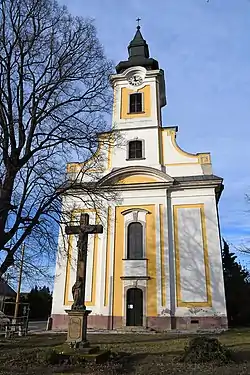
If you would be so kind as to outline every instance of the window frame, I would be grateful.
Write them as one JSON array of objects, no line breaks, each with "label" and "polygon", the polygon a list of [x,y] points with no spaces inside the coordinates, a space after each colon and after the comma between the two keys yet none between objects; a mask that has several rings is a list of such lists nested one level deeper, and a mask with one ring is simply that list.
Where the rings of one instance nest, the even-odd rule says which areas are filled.
[{"label": "window frame", "polygon": [[[127,239],[126,237],[127,245],[127,259],[132,260],[143,259],[143,224],[138,221],[132,221],[128,224],[127,229]],[[140,253],[141,257],[129,257],[129,249],[131,253],[132,251],[133,250],[134,255],[136,255],[136,249],[130,249],[130,233],[129,231],[132,226],[133,225],[138,225],[140,229],[140,246],[141,244]]]},{"label": "window frame", "polygon": [[[143,160],[147,159],[145,157],[145,141],[144,139],[140,139],[136,138],[137,139],[132,139],[127,142],[127,155],[126,160],[128,161],[139,160]],[[130,148],[130,144],[131,142],[135,142],[136,141],[140,141],[142,146],[142,156],[139,158],[130,158],[129,152]]]},{"label": "window frame", "polygon": [[139,222],[142,224],[143,228],[143,258],[140,260],[147,260],[147,222],[146,215],[152,213],[148,210],[143,208],[134,207],[132,208],[128,208],[121,212],[121,213],[124,217],[124,235],[122,240],[123,246],[123,260],[126,261],[126,260],[130,261],[131,260],[127,258],[127,231],[128,225],[132,222]]},{"label": "window frame", "polygon": [[[125,260],[141,260],[146,259],[146,223],[140,220],[134,221],[136,220],[129,220],[125,225],[125,239],[124,237],[125,243]],[[142,257],[140,258],[129,258],[128,255],[128,241],[129,229],[129,225],[133,223],[137,223],[141,224],[142,228]]]},{"label": "window frame", "polygon": [[[131,92],[130,94],[129,92],[128,108],[128,113],[129,115],[133,115],[140,114],[145,112],[144,109],[144,93],[142,92]],[[134,94],[140,94],[141,96],[141,109],[143,109],[139,112],[130,112],[130,99],[131,95],[133,95]]]}]

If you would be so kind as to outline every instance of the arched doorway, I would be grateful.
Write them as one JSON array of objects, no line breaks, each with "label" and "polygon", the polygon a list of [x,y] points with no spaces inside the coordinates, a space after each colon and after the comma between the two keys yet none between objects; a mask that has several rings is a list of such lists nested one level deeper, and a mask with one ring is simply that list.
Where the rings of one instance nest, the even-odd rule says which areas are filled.
[{"label": "arched doorway", "polygon": [[142,326],[143,324],[143,293],[141,289],[137,288],[131,288],[127,290],[126,313],[126,325],[129,326]]}]

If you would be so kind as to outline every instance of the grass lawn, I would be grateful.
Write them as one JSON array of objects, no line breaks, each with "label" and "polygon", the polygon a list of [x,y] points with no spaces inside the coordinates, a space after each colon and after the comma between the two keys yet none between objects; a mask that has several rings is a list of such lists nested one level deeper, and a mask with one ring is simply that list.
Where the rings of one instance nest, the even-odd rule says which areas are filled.
[{"label": "grass lawn", "polygon": [[95,375],[119,375],[146,374],[150,375],[159,374],[176,374],[185,375],[192,374],[227,375],[250,374],[250,329],[244,329],[240,330],[233,330],[219,335],[219,340],[228,347],[234,351],[237,362],[231,364],[218,366],[212,363],[199,365],[185,364],[179,362],[178,358],[182,353],[184,347],[191,336],[174,336],[170,334],[89,334],[89,341],[94,344],[98,344],[102,348],[111,349],[112,353],[116,353],[115,357],[103,365],[88,364],[74,367],[67,365],[56,366],[48,365],[37,359],[37,352],[64,343],[66,336],[65,334],[54,334],[32,335],[24,338],[0,339],[0,375],[14,374],[18,375],[29,374],[43,375],[56,374],[70,374],[78,375],[82,374]]}]

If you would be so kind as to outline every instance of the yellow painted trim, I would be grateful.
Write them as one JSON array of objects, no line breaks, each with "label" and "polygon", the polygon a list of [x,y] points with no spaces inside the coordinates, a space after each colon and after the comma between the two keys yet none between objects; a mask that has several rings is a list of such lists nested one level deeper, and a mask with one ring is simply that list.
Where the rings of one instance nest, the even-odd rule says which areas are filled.
[{"label": "yellow painted trim", "polygon": [[[66,172],[68,173],[78,173],[80,172],[82,167],[84,166],[82,165],[78,165],[73,166],[69,166],[69,171]],[[93,168],[87,169],[87,167],[85,171],[84,169],[84,173],[100,173],[105,172],[105,171],[104,167],[103,169],[97,169]]]},{"label": "yellow painted trim", "polygon": [[161,203],[159,208],[160,210],[160,239],[161,259],[161,305],[164,306],[166,305],[166,282],[165,263],[165,242],[164,238],[165,234],[164,227],[164,205],[162,204]]},{"label": "yellow painted trim", "polygon": [[[123,87],[121,90],[121,107],[120,118],[123,119],[130,119],[144,117],[150,117],[151,113],[151,94],[150,85],[147,85],[140,89],[134,90]],[[136,92],[141,93],[143,93],[143,112],[141,113],[128,113],[129,107],[129,95]]]},{"label": "yellow painted trim", "polygon": [[206,219],[205,214],[204,203],[201,208],[201,219],[202,231],[202,235],[204,254],[204,263],[205,267],[206,285],[207,297],[208,305],[211,306],[212,306],[212,299],[211,280],[210,269],[209,262],[208,243],[207,237],[206,224]]},{"label": "yellow painted trim", "polygon": [[161,129],[161,134],[162,150],[162,164],[165,165],[165,135],[162,133],[164,133],[164,129]]},{"label": "yellow painted trim", "polygon": [[115,86],[113,88],[113,109],[112,116],[113,120],[115,118],[116,110],[117,95],[118,89],[117,91],[117,86],[115,83]]},{"label": "yellow painted trim", "polygon": [[[93,261],[92,276],[91,299],[91,301],[87,301],[85,302],[86,306],[95,306],[96,290],[97,267],[98,251],[98,245],[99,239],[98,234],[95,234],[94,237]],[[69,243],[67,255],[66,273],[65,277],[64,300],[64,304],[65,306],[69,306],[73,304],[73,300],[69,300],[68,298],[69,290],[70,276],[70,272],[72,256],[73,248],[72,244],[73,240],[73,235],[69,235]],[[86,212],[96,212],[96,224],[97,222],[98,224],[99,220],[98,214],[95,209],[75,209],[77,210],[73,210],[71,215],[71,219],[72,221],[77,213]]]},{"label": "yellow painted trim", "polygon": [[190,162],[184,163],[184,162],[182,163],[169,163],[164,165],[167,166],[186,166],[195,165],[199,165],[199,163],[197,162]]},{"label": "yellow painted trim", "polygon": [[147,316],[153,317],[157,316],[157,283],[156,277],[157,273],[156,264],[156,233],[155,210],[155,205],[144,206],[144,208],[149,210],[152,213],[146,216],[146,257],[148,260],[148,275],[150,278],[147,283]]},{"label": "yellow painted trim", "polygon": [[122,276],[123,269],[123,265],[122,261],[124,252],[124,217],[121,213],[122,208],[118,206],[115,209],[116,218],[115,225],[115,237],[114,260],[114,271],[113,280],[114,284],[113,307],[113,315],[119,317],[123,316],[122,309],[122,296],[123,292],[122,287],[122,281],[119,276]]},{"label": "yellow painted trim", "polygon": [[64,305],[68,305],[71,303],[68,301],[69,285],[70,271],[72,256],[72,244],[73,236],[69,236],[69,242],[67,254],[66,272],[65,279],[64,296]]},{"label": "yellow painted trim", "polygon": [[[212,300],[211,283],[209,262],[208,247],[206,231],[206,222],[205,215],[204,204],[187,204],[185,205],[174,205],[173,210],[174,232],[175,261],[176,277],[176,289],[177,303],[177,307],[189,307],[187,308],[196,307],[212,307]],[[203,250],[204,254],[205,276],[206,284],[207,302],[188,302],[182,301],[181,292],[180,262],[180,255],[178,233],[178,209],[183,209],[186,208],[199,208],[200,210],[201,222],[202,232]]]},{"label": "yellow painted trim", "polygon": [[130,184],[141,183],[158,182],[159,180],[153,177],[144,175],[140,175],[138,174],[139,175],[134,175],[126,177],[118,181],[117,184]]},{"label": "yellow painted trim", "polygon": [[[190,165],[198,164],[202,165],[207,164],[211,164],[211,157],[210,153],[199,153],[195,154],[189,153],[185,151],[180,148],[176,141],[176,130],[172,128],[173,129],[164,129],[164,128],[160,130],[164,133],[165,132],[168,134],[166,135],[171,137],[171,141],[173,146],[179,154],[191,158],[196,158],[198,162],[178,163],[166,163],[165,166],[171,166]],[[164,149],[165,151],[164,144],[164,135],[163,133],[161,143],[163,158],[163,165],[164,163]]]},{"label": "yellow painted trim", "polygon": [[207,164],[211,164],[211,157],[210,153],[198,153],[197,156],[198,154],[198,159],[200,164],[202,165]]},{"label": "yellow painted trim", "polygon": [[111,169],[112,167],[112,158],[113,144],[111,143],[113,143],[110,139],[110,143],[108,149],[108,156],[107,169]]},{"label": "yellow painted trim", "polygon": [[[91,297],[91,301],[86,301],[85,304],[87,306],[94,306],[96,302],[96,297],[97,279],[97,273],[98,255],[99,236],[100,235],[96,234],[94,236],[94,248],[93,261],[94,263],[92,269],[92,278]],[[98,215],[96,218],[96,224],[99,224],[100,222]]]},{"label": "yellow painted trim", "polygon": [[146,217],[146,256],[148,260],[148,275],[150,278],[147,282],[147,316],[157,316],[157,295],[156,272],[156,236],[155,213],[155,205],[137,205],[135,206],[131,205],[129,206],[117,206],[115,210],[116,213],[115,228],[114,270],[114,300],[113,316],[123,316],[123,282],[120,278],[123,274],[123,267],[124,245],[124,237],[125,233],[124,226],[124,217],[121,212],[130,209],[142,208],[150,212]]},{"label": "yellow painted trim", "polygon": [[106,169],[102,168],[93,168],[87,169],[88,165],[93,159],[98,157],[99,156],[103,145],[108,136],[107,134],[101,134],[99,137],[98,142],[98,146],[96,150],[90,158],[84,162],[76,162],[70,163],[72,162],[67,163],[66,168],[66,172],[69,173],[79,173],[84,166],[86,167],[86,171],[89,172],[102,172]]},{"label": "yellow painted trim", "polygon": [[159,155],[159,163],[162,165],[164,165],[164,155],[163,151],[164,149],[163,140],[162,129],[160,128],[158,128],[158,139]]},{"label": "yellow painted trim", "polygon": [[111,244],[111,227],[110,229],[111,223],[111,207],[108,207],[107,222],[107,229],[106,248],[106,256],[105,275],[105,282],[104,301],[104,306],[108,306],[109,292],[109,286],[110,268],[110,264]]},{"label": "yellow painted trim", "polygon": [[91,172],[96,173],[101,173],[105,171],[104,167],[103,169],[89,169],[85,172],[88,173],[93,173]]},{"label": "yellow painted trim", "polygon": [[191,158],[197,158],[198,160],[198,156],[194,154],[186,152],[187,151],[182,150],[179,146],[176,141],[176,131],[171,129],[167,129],[167,135],[171,137],[171,139],[172,145],[173,145],[177,152],[184,156]]}]

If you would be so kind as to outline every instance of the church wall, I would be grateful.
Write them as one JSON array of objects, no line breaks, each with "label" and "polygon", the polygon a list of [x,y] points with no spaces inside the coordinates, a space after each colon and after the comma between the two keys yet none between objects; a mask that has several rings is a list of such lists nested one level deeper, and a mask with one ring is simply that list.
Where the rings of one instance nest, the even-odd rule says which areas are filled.
[{"label": "church wall", "polygon": [[[85,298],[86,302],[86,306],[95,306],[96,302],[96,298],[97,286],[98,283],[97,278],[98,256],[98,250],[100,247],[101,236],[97,234],[95,235],[90,235],[88,238],[88,263],[86,281],[86,293]],[[75,281],[76,270],[77,252],[77,236],[73,235],[69,237],[69,257],[67,263],[64,294],[65,292],[64,301],[64,305],[68,308],[72,305],[73,299],[71,290],[73,285]],[[92,224],[96,223],[96,216],[95,212],[90,212],[87,210],[83,212],[88,212],[90,216],[90,223]],[[75,220],[80,214],[80,209],[75,216]]]},{"label": "church wall", "polygon": [[[149,166],[160,168],[159,160],[158,137],[158,133],[157,128],[150,128],[141,130],[132,129],[123,133],[122,137],[122,146],[116,148],[112,150],[112,168],[116,167],[127,167],[131,166],[138,165],[138,163],[142,166]],[[137,160],[128,160],[128,142],[137,139],[143,141],[144,154],[143,159]]]},{"label": "church wall", "polygon": [[212,174],[212,171],[210,155],[209,153],[192,154],[182,150],[176,142],[176,132],[175,127],[171,128],[161,128],[161,137],[162,159],[162,163],[166,168],[166,173],[174,177],[179,176],[191,176],[207,174]]},{"label": "church wall", "polygon": [[61,314],[65,312],[61,310],[64,303],[64,284],[66,275],[66,271],[67,259],[66,252],[64,248],[63,237],[63,236],[60,230],[58,238],[58,249],[56,263],[55,277],[54,284],[53,294],[52,311],[52,315],[55,314]]},{"label": "church wall", "polygon": [[197,195],[197,190],[192,190],[172,193],[172,205],[174,236],[175,238],[174,246],[175,268],[176,294],[176,308],[175,315],[180,317],[187,316],[219,316],[226,317],[226,312],[220,243],[215,197],[213,189],[200,189],[200,196]]},{"label": "church wall", "polygon": [[184,176],[194,176],[203,174],[201,165],[197,163],[184,163],[182,164],[174,163],[171,165],[167,163],[168,164],[165,164],[166,169],[166,173],[173,177]]},{"label": "church wall", "polygon": [[[169,285],[167,281],[167,276],[164,271],[168,268],[167,251],[167,242],[166,233],[164,229],[164,223],[166,219],[165,215],[166,191],[163,189],[158,191],[149,190],[140,192],[140,194],[129,191],[123,192],[123,206],[117,208],[109,207],[107,217],[108,226],[104,224],[104,233],[99,235],[98,246],[98,263],[96,280],[97,284],[96,290],[95,306],[89,303],[86,305],[93,311],[89,318],[93,320],[95,314],[99,315],[110,316],[113,312],[116,317],[124,316],[125,300],[125,288],[131,287],[134,282],[122,281],[120,278],[123,274],[124,253],[118,255],[117,250],[114,256],[114,240],[116,240],[116,249],[120,249],[121,244],[119,241],[123,238],[123,242],[122,246],[124,252],[124,236],[116,234],[123,228],[118,229],[120,222],[117,223],[117,210],[124,211],[126,207],[150,207],[152,211],[150,217],[147,221],[147,249],[151,250],[145,256],[149,258],[148,271],[151,275],[151,281],[140,281],[141,287],[145,287],[147,291],[146,305],[147,309],[146,315],[153,316],[157,316],[168,304],[166,295]],[[65,314],[64,310],[72,305],[71,289],[74,280],[75,270],[71,270],[70,277],[66,283],[66,292],[68,296],[66,303],[58,302],[58,296],[54,301],[52,314]],[[92,285],[93,273],[88,266],[87,285],[87,291],[86,296],[88,303],[91,299],[90,290],[90,285]],[[92,264],[94,241],[94,237],[89,243],[89,251],[88,264]],[[114,297],[114,303],[112,294],[113,274],[115,270]],[[63,276],[55,282],[55,291],[58,284],[63,284]],[[122,289],[121,295],[116,291]],[[113,269],[113,259],[116,263]],[[61,285],[61,294],[63,289]]]},{"label": "church wall", "polygon": [[[168,244],[167,231],[165,227],[167,221],[166,208],[166,192],[164,189],[157,191],[148,190],[138,193],[127,191],[123,191],[123,206],[116,208],[116,236],[115,273],[114,304],[115,325],[120,326],[124,324],[125,315],[126,291],[129,287],[133,287],[137,282],[137,287],[146,288],[146,293],[144,302],[147,307],[145,312],[147,325],[152,326],[153,320],[156,320],[164,309],[165,316],[169,315],[170,305],[170,298],[168,274],[168,269],[169,265],[168,258]],[[124,259],[125,222],[121,212],[128,208],[132,208],[136,209],[136,207],[149,210],[151,214],[147,215],[147,247],[147,251],[146,258],[148,258],[148,275],[152,278],[149,280],[120,280],[120,277],[123,273],[124,267],[123,263],[129,262]]]},{"label": "church wall", "polygon": [[[58,257],[56,269],[56,275],[54,285],[52,312],[52,316],[60,315],[58,325],[60,326],[66,324],[67,316],[65,310],[70,309],[73,302],[72,294],[71,290],[75,280],[76,274],[76,261],[77,255],[76,236],[73,235],[69,236],[68,244],[66,244],[67,250],[65,253],[63,239],[60,234],[58,250]],[[85,296],[87,308],[92,310],[93,314],[99,313],[101,302],[101,292],[103,281],[102,279],[105,271],[104,267],[105,263],[103,259],[103,250],[105,246],[105,237],[101,234],[97,234],[95,235],[89,235],[88,242],[88,252],[86,286],[86,294]],[[88,212],[90,216],[90,223],[97,223],[98,219],[94,210],[88,209],[78,209],[73,211],[75,214],[75,220],[79,216],[80,212]],[[57,324],[53,326],[56,328]]]},{"label": "church wall", "polygon": [[193,165],[198,164],[198,157],[195,155],[193,155],[181,150],[176,144],[174,137],[171,132],[173,131],[166,129],[162,130],[163,134],[163,138],[162,136],[163,142],[164,160],[164,164],[170,164],[187,163],[192,163]]},{"label": "church wall", "polygon": [[[158,98],[157,91],[157,85],[155,77],[146,77],[144,84],[138,87],[134,87],[128,84],[127,80],[117,82],[114,88],[114,94],[113,117],[113,127],[117,129],[125,129],[133,127],[137,127],[138,131],[142,127],[157,126],[158,122],[157,99]],[[144,106],[146,110],[144,114],[137,114],[131,115],[126,113],[126,108],[128,108],[128,95],[133,92],[144,92],[143,99],[145,101]]]},{"label": "church wall", "polygon": [[212,303],[211,297],[210,272],[209,266],[206,228],[204,204],[187,204],[179,205],[173,206],[174,230],[175,255],[177,302],[177,307],[190,307],[194,306],[211,307]]},{"label": "church wall", "polygon": [[[92,312],[89,317],[89,326],[104,328],[120,327],[126,324],[126,292],[128,288],[134,287],[136,280],[121,280],[126,264],[125,243],[126,221],[121,213],[128,208],[141,208],[147,209],[152,213],[146,216],[147,236],[146,243],[148,263],[148,274],[151,280],[138,280],[136,285],[144,291],[144,324],[155,328],[170,329],[170,310],[178,320],[195,317],[212,317],[216,314],[220,316],[226,316],[220,252],[220,246],[214,189],[189,189],[169,193],[169,209],[167,205],[167,193],[165,189],[152,189],[136,191],[124,190],[120,195],[121,206],[115,207],[114,203],[102,211],[102,223],[104,227],[104,234],[89,236],[89,245],[87,278],[86,305]],[[53,316],[60,316],[60,320],[66,325],[67,316],[65,312],[72,304],[71,288],[75,279],[75,269],[66,267],[66,258],[64,253],[61,260],[61,267],[57,265],[52,312]],[[205,230],[208,264],[206,269],[204,261],[204,228],[202,228],[202,214],[205,219]],[[172,242],[178,231],[179,244],[179,272],[176,267],[176,242]],[[95,212],[89,212],[92,224],[96,221]],[[76,243],[72,242],[75,251],[72,264],[76,254]],[[80,200],[75,200],[73,207],[80,204]],[[177,211],[177,230],[174,220]],[[132,272],[126,263],[127,272]],[[197,285],[193,290],[194,280]],[[188,231],[188,239],[184,236]],[[208,287],[206,283],[210,279]],[[179,281],[180,289],[177,287]]]}]

